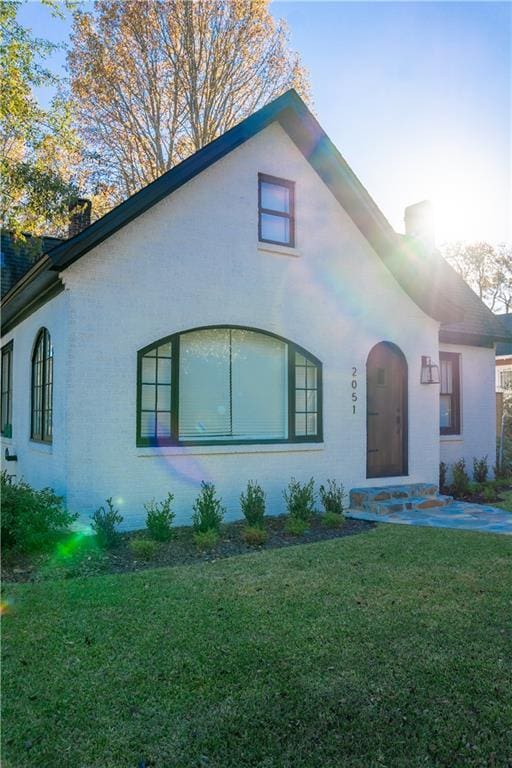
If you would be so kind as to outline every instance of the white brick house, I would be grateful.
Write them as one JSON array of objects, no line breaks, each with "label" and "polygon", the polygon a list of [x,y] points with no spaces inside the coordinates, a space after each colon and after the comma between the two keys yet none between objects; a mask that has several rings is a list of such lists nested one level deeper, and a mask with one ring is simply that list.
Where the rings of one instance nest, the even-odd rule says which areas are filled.
[{"label": "white brick house", "polygon": [[[269,513],[283,512],[282,490],[292,475],[299,479],[335,477],[350,487],[437,481],[439,461],[487,455],[493,464],[495,443],[494,343],[509,336],[502,326],[435,251],[429,252],[410,224],[409,237],[397,235],[297,95],[290,91],[215,141],[73,237],[54,247],[4,295],[2,320],[2,458],[8,471],[36,486],[50,485],[66,497],[68,506],[85,517],[111,495],[122,510],[127,528],[143,526],[145,501],[174,492],[178,522],[188,522],[201,479],[214,481],[232,519],[239,516],[239,494],[248,479],[257,479],[266,490]],[[441,361],[441,384],[424,383],[429,358],[435,366]]]}]

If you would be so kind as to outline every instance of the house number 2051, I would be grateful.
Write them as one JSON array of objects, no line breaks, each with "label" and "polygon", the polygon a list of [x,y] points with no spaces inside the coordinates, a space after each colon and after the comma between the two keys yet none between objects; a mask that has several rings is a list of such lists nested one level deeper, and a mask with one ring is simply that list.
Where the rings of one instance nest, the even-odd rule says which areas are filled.
[{"label": "house number 2051", "polygon": [[352,392],[352,411],[354,415],[356,412],[356,403],[358,399],[357,394],[358,381],[357,380],[357,368],[352,366],[352,378],[351,382]]}]

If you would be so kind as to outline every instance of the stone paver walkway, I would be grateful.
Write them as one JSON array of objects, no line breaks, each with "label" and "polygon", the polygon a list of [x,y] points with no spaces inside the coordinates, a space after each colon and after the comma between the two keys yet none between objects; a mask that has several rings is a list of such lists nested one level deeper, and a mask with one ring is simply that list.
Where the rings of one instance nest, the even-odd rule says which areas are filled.
[{"label": "stone paver walkway", "polygon": [[451,528],[512,535],[512,514],[496,507],[465,502],[455,501],[444,506],[421,510],[403,510],[384,514],[371,512],[358,509],[348,510],[346,515],[351,518],[370,521],[432,527]]}]

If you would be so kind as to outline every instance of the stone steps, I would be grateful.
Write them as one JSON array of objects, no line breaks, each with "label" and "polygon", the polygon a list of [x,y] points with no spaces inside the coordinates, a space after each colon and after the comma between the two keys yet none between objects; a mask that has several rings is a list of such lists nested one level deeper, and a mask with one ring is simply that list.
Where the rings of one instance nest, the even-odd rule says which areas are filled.
[{"label": "stone steps", "polygon": [[362,488],[352,489],[350,493],[350,509],[357,511],[362,511],[385,515],[396,512],[402,512],[406,510],[416,510],[421,511],[438,507],[442,507],[452,502],[452,497],[439,494],[436,485],[424,483]]}]

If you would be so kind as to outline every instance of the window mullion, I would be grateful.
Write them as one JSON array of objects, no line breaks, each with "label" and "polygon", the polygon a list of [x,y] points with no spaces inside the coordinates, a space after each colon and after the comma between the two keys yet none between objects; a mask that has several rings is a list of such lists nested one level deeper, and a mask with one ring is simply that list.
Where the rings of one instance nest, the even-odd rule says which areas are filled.
[{"label": "window mullion", "polygon": [[295,387],[295,353],[296,351],[294,345],[288,343],[288,440],[292,440],[296,438],[295,431],[295,412],[296,408]]},{"label": "window mullion", "polygon": [[174,442],[179,442],[179,370],[180,348],[180,336],[178,333],[172,340],[171,363],[171,437]]}]

